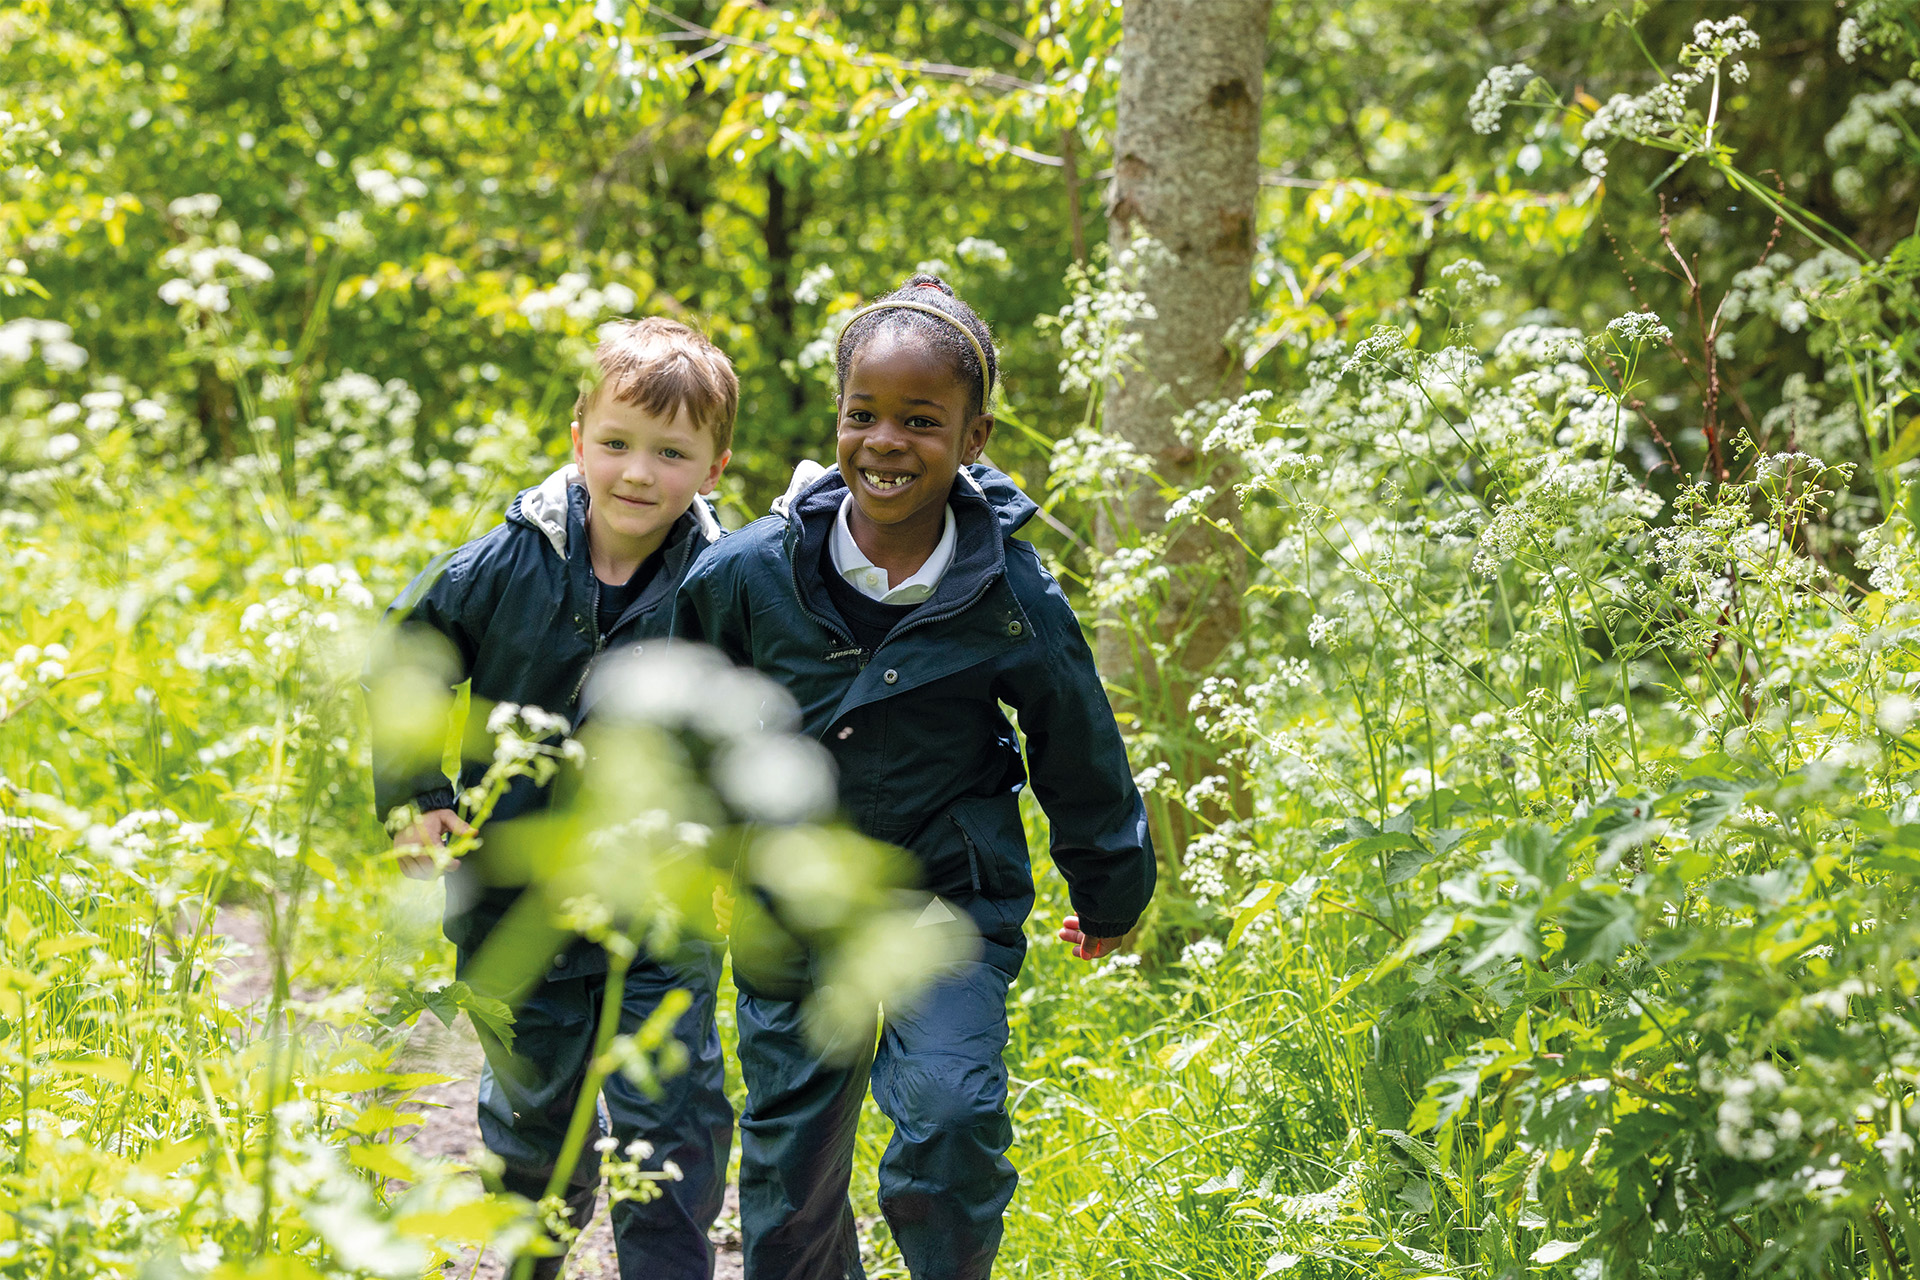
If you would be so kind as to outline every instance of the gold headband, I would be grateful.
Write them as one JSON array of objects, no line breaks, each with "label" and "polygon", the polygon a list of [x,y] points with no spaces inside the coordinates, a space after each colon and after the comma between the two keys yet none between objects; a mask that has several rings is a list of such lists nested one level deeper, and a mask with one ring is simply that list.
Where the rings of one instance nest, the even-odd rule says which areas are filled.
[{"label": "gold headband", "polygon": [[889,309],[910,309],[937,317],[957,329],[973,349],[979,362],[984,386],[982,407],[990,410],[993,385],[992,369],[988,362],[984,349],[975,334],[959,319],[940,309],[924,303],[902,299],[877,301],[857,311],[842,329],[836,352],[844,343],[846,334],[857,321],[870,314]]}]

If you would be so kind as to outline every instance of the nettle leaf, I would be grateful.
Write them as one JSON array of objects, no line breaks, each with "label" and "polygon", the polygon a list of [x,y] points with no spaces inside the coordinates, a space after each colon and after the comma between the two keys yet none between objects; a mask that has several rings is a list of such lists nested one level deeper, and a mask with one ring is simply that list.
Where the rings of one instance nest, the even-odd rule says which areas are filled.
[{"label": "nettle leaf", "polygon": [[1493,931],[1481,944],[1480,949],[1460,967],[1464,972],[1471,972],[1498,961],[1517,958],[1536,959],[1545,951],[1535,908],[1518,906],[1510,915],[1495,917],[1474,917],[1478,922],[1491,927]]},{"label": "nettle leaf", "polygon": [[1709,834],[1744,804],[1752,786],[1750,782],[1711,778],[1696,778],[1687,783],[1688,789],[1702,789],[1702,793],[1689,800],[1685,807],[1688,834],[1697,840]]},{"label": "nettle leaf", "polygon": [[400,993],[393,1006],[377,1019],[383,1026],[394,1027],[409,1024],[423,1012],[430,1012],[449,1028],[463,1010],[477,1028],[489,1032],[511,1047],[514,1033],[512,1010],[503,1000],[478,994],[464,981],[455,981],[442,987],[429,989],[411,988]]},{"label": "nettle leaf", "polygon": [[1323,835],[1319,844],[1321,851],[1330,851],[1355,841],[1378,835],[1381,831],[1365,818],[1350,815],[1337,826]]},{"label": "nettle leaf", "polygon": [[1577,964],[1610,962],[1637,939],[1637,907],[1631,898],[1622,893],[1590,889],[1575,894],[1558,913],[1557,920],[1565,935],[1562,951],[1565,962]]},{"label": "nettle leaf", "polygon": [[1415,840],[1411,846],[1394,851],[1387,860],[1384,878],[1386,885],[1391,886],[1406,882],[1418,875],[1421,870],[1435,860],[1438,855]]},{"label": "nettle leaf", "polygon": [[1489,869],[1504,870],[1542,886],[1563,879],[1565,863],[1562,843],[1550,829],[1540,824],[1514,828],[1494,842],[1487,864]]},{"label": "nettle leaf", "polygon": [[1489,1051],[1470,1054],[1448,1066],[1428,1080],[1423,1098],[1415,1107],[1409,1126],[1411,1133],[1423,1133],[1445,1125],[1454,1119],[1477,1097],[1483,1070],[1497,1061],[1497,1056]]},{"label": "nettle leaf", "polygon": [[[1521,1125],[1521,1131],[1533,1145],[1559,1157],[1577,1158],[1589,1148],[1600,1128],[1611,1120],[1613,1113],[1612,1083],[1605,1079],[1584,1079],[1562,1085],[1533,1106]],[[1550,1158],[1549,1165],[1556,1170],[1564,1166],[1564,1159]]]}]

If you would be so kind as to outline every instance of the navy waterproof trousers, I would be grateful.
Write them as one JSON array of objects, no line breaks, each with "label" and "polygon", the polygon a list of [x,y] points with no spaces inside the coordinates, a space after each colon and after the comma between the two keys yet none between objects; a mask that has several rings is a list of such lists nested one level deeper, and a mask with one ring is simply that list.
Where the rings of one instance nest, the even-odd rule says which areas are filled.
[{"label": "navy waterproof trousers", "polygon": [[[628,1200],[612,1207],[612,1226],[622,1280],[711,1280],[714,1263],[708,1233],[722,1205],[734,1118],[724,1091],[724,1068],[714,1015],[722,954],[707,944],[689,943],[673,966],[640,957],[628,971],[618,1030],[636,1031],[671,989],[686,988],[694,999],[674,1030],[689,1059],[685,1070],[665,1080],[656,1099],[617,1072],[602,1087],[605,1116],[622,1150],[636,1138],[654,1147],[646,1168],[659,1169],[669,1160],[680,1168],[681,1180],[660,1182],[661,1196],[646,1203]],[[479,1090],[479,1125],[484,1144],[503,1161],[503,1187],[535,1201],[543,1195],[558,1157],[596,1037],[607,974],[540,981],[516,1007],[513,1048],[481,1032],[486,1061]],[[573,1225],[584,1228],[596,1200],[600,1158],[590,1144],[601,1133],[597,1124],[566,1194]],[[558,1258],[544,1259],[535,1274],[560,1275]]]},{"label": "navy waterproof trousers", "polygon": [[740,1200],[745,1271],[752,1280],[865,1280],[848,1191],[858,1119],[870,1080],[876,1103],[896,1128],[879,1166],[879,1203],[913,1280],[986,1280],[1001,1241],[1003,1214],[1018,1180],[1006,1153],[1012,1141],[1004,1051],[1008,1042],[1007,994],[1025,948],[1018,931],[1031,901],[975,901],[963,905],[984,934],[983,958],[952,966],[906,1007],[884,1010],[877,1046],[868,1041],[851,1061],[825,1062],[807,1040],[800,1000],[759,990],[736,968],[740,1061],[749,1096],[741,1124]]}]

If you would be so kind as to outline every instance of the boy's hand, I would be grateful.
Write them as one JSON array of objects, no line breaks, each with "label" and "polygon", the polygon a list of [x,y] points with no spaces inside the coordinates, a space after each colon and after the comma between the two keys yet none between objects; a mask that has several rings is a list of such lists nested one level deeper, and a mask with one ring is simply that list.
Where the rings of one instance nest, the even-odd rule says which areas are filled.
[{"label": "boy's hand", "polygon": [[[396,834],[393,846],[403,873],[413,879],[431,879],[440,872],[429,849],[444,845],[449,835],[472,835],[474,828],[451,809],[437,809],[424,813],[414,825]],[[456,859],[448,862],[446,870],[457,870],[461,863]]]},{"label": "boy's hand", "polygon": [[1061,940],[1074,945],[1073,956],[1090,962],[1117,951],[1123,939],[1115,937],[1103,938],[1090,936],[1081,931],[1077,914],[1064,917],[1062,926],[1057,935]]}]

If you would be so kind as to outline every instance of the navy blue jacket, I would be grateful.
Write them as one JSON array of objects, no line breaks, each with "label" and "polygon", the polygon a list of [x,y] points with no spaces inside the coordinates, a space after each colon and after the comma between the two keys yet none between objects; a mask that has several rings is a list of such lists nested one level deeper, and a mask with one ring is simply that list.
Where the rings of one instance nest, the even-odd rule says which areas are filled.
[{"label": "navy blue jacket", "polygon": [[1052,853],[1087,933],[1115,937],[1131,929],[1151,896],[1156,870],[1144,812],[1115,722],[1077,618],[1031,545],[1012,536],[1038,509],[1006,476],[980,464],[961,472],[950,498],[958,535],[954,559],[934,594],[869,653],[860,648],[829,598],[818,566],[847,487],[831,470],[699,560],[681,587],[674,634],[712,644],[737,663],[752,666],[785,686],[801,706],[804,724],[836,757],[843,813],[865,834],[911,850],[921,865],[924,887],[936,893],[1031,900],[1033,881],[1017,798],[1028,777],[1018,741],[999,704],[1014,707],[1024,733],[1035,792],[1052,824]]},{"label": "navy blue jacket", "polygon": [[[570,465],[514,497],[503,524],[437,559],[410,584],[386,615],[399,627],[428,627],[449,641],[459,660],[458,678],[470,679],[474,703],[508,702],[539,707],[572,722],[590,663],[606,644],[634,642],[669,634],[675,592],[695,559],[724,535],[710,508],[699,498],[670,530],[661,567],[603,640],[598,628],[599,583],[591,568],[586,531],[588,496]],[[476,947],[517,895],[517,890],[485,884],[484,850],[448,880],[447,934],[457,944]],[[436,764],[409,774],[375,755],[375,807],[382,817],[410,800],[424,810],[454,807],[457,792]],[[489,821],[495,824],[546,806],[547,792],[518,777],[499,800]],[[457,786],[463,791],[481,781],[487,761],[464,762]]]}]

